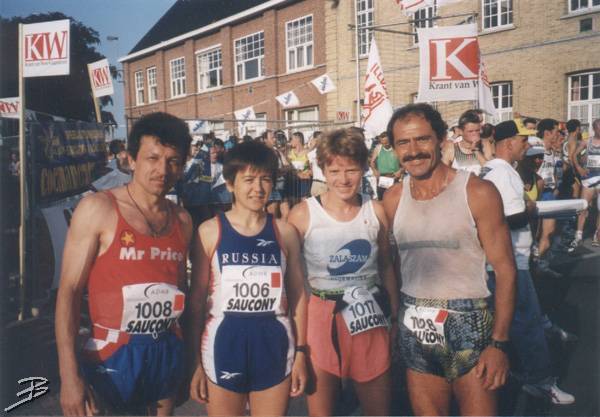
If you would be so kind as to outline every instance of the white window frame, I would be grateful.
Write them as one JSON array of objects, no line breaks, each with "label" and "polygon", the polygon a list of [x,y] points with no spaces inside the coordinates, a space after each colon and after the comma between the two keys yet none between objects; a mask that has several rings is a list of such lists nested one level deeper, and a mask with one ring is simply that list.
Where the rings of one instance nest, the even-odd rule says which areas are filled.
[{"label": "white window frame", "polygon": [[[513,106],[514,104],[513,85],[512,81],[505,81],[501,82],[490,83],[495,109],[496,107],[496,123],[513,119]],[[509,103],[505,107],[504,98],[508,98]]]},{"label": "white window frame", "polygon": [[[568,77],[568,119],[577,119],[581,121],[582,129],[589,131],[593,120],[600,118],[600,70],[588,71],[581,73],[573,74]],[[581,99],[581,81],[578,87],[573,86],[576,79],[580,81],[585,77],[587,80],[587,98]],[[596,97],[594,98],[594,86],[598,87]],[[575,95],[574,87],[580,91]],[[594,84],[594,77],[596,80],[596,84]]]},{"label": "white window frame", "polygon": [[[504,28],[509,28],[514,26],[513,22],[514,20],[514,0],[481,0],[482,10],[481,14],[482,18],[481,26],[483,31],[492,31]],[[495,7],[497,12],[488,15],[486,12],[488,6],[490,8]],[[505,4],[507,8],[507,11],[503,13],[502,8]],[[495,15],[496,19],[496,25],[492,24],[492,20]],[[506,16],[506,22],[502,22],[504,16]],[[486,21],[490,23],[486,26]]]},{"label": "white window frame", "polygon": [[[358,26],[373,26],[374,22],[374,4],[375,0],[355,0],[355,9],[357,16]],[[358,57],[364,57],[368,56],[371,40],[373,33],[373,29],[368,29],[366,30],[360,30],[358,35],[359,37],[358,48],[359,50]]]},{"label": "white window frame", "polygon": [[[286,122],[286,128],[292,133],[296,131],[301,131],[304,135],[307,140],[318,125],[318,122],[307,122],[301,119],[300,118],[301,113],[310,112],[312,111],[313,113],[309,120],[319,120],[319,106],[310,106],[301,108],[286,110],[284,114]],[[304,126],[299,128],[295,128],[295,126]]]},{"label": "white window frame", "polygon": [[[201,92],[213,90],[221,88],[223,84],[223,61],[221,45],[216,45],[196,52],[197,80],[198,88],[198,92]],[[205,87],[204,85],[210,82],[210,72],[216,72],[216,77],[217,81],[215,86],[211,86]],[[212,68],[210,66],[215,63],[210,59],[215,55],[217,55],[216,61],[217,61],[219,65]],[[208,65],[208,68],[203,66]]]},{"label": "white window frame", "polygon": [[435,18],[437,14],[437,7],[434,3],[434,6],[430,6],[416,11],[412,17],[413,22],[411,24],[412,32],[415,34],[412,38],[412,45],[417,47],[418,43],[417,28],[430,28],[434,27],[435,20],[432,18]]},{"label": "white window frame", "polygon": [[157,67],[151,67],[147,69],[148,96],[148,102],[153,103],[158,101],[158,95],[157,72]]},{"label": "white window frame", "polygon": [[[600,11],[600,0],[567,0],[569,14],[578,14],[593,11]],[[582,3],[586,3],[588,4],[582,7]],[[575,3],[577,3],[577,7],[574,8]]]},{"label": "white window frame", "polygon": [[135,72],[134,73],[135,98],[136,106],[144,105],[145,101],[144,98],[144,77],[143,72],[144,71],[140,70]]},{"label": "white window frame", "polygon": [[[264,58],[265,54],[264,52],[265,48],[264,41],[264,31],[258,31],[241,37],[234,40],[233,45],[235,68],[235,76],[236,84],[241,84],[258,80],[264,78]],[[242,49],[242,41],[250,39],[257,35],[263,38],[258,40],[262,43],[262,54],[245,59],[241,58],[239,53],[238,55],[238,47]],[[257,59],[258,71],[258,76],[251,78],[246,78],[246,64]],[[244,77],[240,77],[240,69],[243,76]],[[243,54],[248,52],[239,51]],[[259,53],[261,48],[259,43]]]},{"label": "white window frame", "polygon": [[[291,72],[298,71],[314,67],[314,50],[313,15],[311,14],[286,22],[286,56],[287,72]],[[306,41],[290,45],[290,42],[294,42],[294,37],[306,36]],[[293,33],[295,28],[293,26],[297,23],[297,33]],[[302,62],[299,61],[301,56]],[[304,28],[304,33],[301,32]]]},{"label": "white window frame", "polygon": [[[185,57],[182,56],[169,61],[170,77],[170,97],[175,98],[182,97],[186,95],[186,80],[185,61]],[[183,63],[182,64],[179,69],[175,67],[179,62]],[[178,70],[182,71],[179,74],[174,72]]]}]

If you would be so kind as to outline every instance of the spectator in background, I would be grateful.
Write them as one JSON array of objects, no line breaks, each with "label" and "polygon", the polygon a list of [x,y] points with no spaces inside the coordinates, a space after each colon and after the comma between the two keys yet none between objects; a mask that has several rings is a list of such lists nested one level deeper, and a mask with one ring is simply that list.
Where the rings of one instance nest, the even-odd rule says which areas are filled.
[{"label": "spectator in background", "polygon": [[321,194],[327,191],[328,188],[326,182],[325,177],[321,169],[318,164],[317,155],[317,148],[321,141],[322,131],[315,131],[312,136],[311,143],[312,148],[308,153],[308,157],[312,173],[312,182],[310,194],[313,197]]},{"label": "spectator in background", "polygon": [[481,128],[481,132],[480,135],[484,157],[489,160],[493,159],[495,154],[494,141],[493,134],[494,136],[494,126],[490,123],[484,123]]},{"label": "spectator in background", "polygon": [[464,170],[474,173],[475,175],[479,175],[481,168],[487,161],[484,155],[480,136],[481,132],[481,119],[477,110],[468,110],[462,114],[459,120],[459,128],[462,135],[460,140],[457,139],[455,143],[445,141],[443,149],[443,157],[442,161],[453,168]]},{"label": "spectator in background", "polygon": [[267,211],[278,218],[286,219],[290,209],[286,193],[286,176],[291,166],[286,156],[285,152],[278,147],[278,142],[277,135],[284,135],[281,131],[275,132],[269,129],[267,129],[262,136],[262,140],[265,144],[268,147],[274,151],[278,160],[278,165],[277,176],[267,204]]},{"label": "spectator in background", "polygon": [[528,117],[523,119],[523,123],[526,129],[537,130],[537,119]]},{"label": "spectator in background", "polygon": [[384,132],[379,135],[379,144],[374,150],[370,158],[370,166],[377,180],[377,196],[379,200],[381,200],[386,189],[392,186],[402,173],[398,159],[387,135],[387,132]]},{"label": "spectator in background", "polygon": [[290,143],[291,148],[288,154],[288,158],[294,169],[294,174],[292,190],[292,201],[291,206],[292,206],[301,200],[309,196],[311,183],[312,174],[308,157],[308,153],[304,146],[304,134],[299,131],[293,133]]},{"label": "spectator in background", "polygon": [[17,152],[11,152],[10,155],[9,171],[11,175],[11,176],[18,177],[20,174],[20,162],[19,157]]}]

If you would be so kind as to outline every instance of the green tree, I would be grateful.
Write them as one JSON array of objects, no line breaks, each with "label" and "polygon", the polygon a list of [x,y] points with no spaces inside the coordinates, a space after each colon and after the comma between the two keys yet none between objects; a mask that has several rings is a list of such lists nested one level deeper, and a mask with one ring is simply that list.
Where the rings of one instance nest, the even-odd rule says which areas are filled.
[{"label": "green tree", "polygon": [[[70,74],[66,76],[35,77],[26,79],[26,105],[27,109],[46,113],[67,118],[88,121],[96,121],[95,112],[91,94],[87,64],[106,58],[95,49],[100,42],[99,32],[70,17],[58,12],[34,14],[25,17],[16,17],[9,19],[0,18],[0,59],[2,66],[0,80],[0,97],[18,96],[18,23],[34,23],[57,20],[70,19]],[[110,96],[100,98],[100,105],[104,106],[112,103]],[[112,114],[103,111],[103,119],[112,119]],[[117,72],[115,67],[111,65],[111,71],[113,78],[117,78]]]}]

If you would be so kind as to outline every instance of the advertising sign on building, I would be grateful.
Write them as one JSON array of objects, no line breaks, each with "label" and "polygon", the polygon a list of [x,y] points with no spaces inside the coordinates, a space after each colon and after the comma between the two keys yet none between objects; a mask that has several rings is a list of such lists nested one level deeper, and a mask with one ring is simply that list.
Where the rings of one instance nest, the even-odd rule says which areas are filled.
[{"label": "advertising sign on building", "polygon": [[476,100],[478,96],[479,72],[479,50],[476,24],[466,24],[464,25],[418,29],[420,57],[420,76],[418,101],[437,101]]},{"label": "advertising sign on building", "polygon": [[351,111],[346,109],[340,109],[336,110],[336,122],[346,122],[350,121],[351,113]]},{"label": "advertising sign on building", "polygon": [[68,75],[70,70],[70,21],[66,19],[62,20],[23,25],[23,77],[31,77]]},{"label": "advertising sign on building", "polygon": [[19,97],[11,97],[7,98],[0,98],[0,117],[11,118],[19,118],[19,110],[20,102]]},{"label": "advertising sign on building", "polygon": [[91,80],[94,97],[98,98],[101,97],[114,94],[114,90],[112,82],[112,77],[110,71],[108,59],[101,59],[103,60],[88,64],[88,68]]}]

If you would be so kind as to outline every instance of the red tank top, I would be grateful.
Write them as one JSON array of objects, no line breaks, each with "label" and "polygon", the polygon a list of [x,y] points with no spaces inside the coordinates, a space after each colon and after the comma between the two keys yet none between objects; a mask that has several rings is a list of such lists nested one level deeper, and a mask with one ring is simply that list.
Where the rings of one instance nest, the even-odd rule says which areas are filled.
[{"label": "red tank top", "polygon": [[132,334],[154,334],[168,329],[182,313],[184,305],[184,294],[177,288],[179,271],[185,268],[186,256],[186,245],[178,218],[172,209],[172,224],[170,234],[156,238],[148,236],[138,232],[126,222],[120,211],[114,195],[106,192],[113,202],[118,218],[114,239],[105,253],[97,257],[91,268],[88,284],[89,304],[91,320],[94,325],[122,331]]}]

